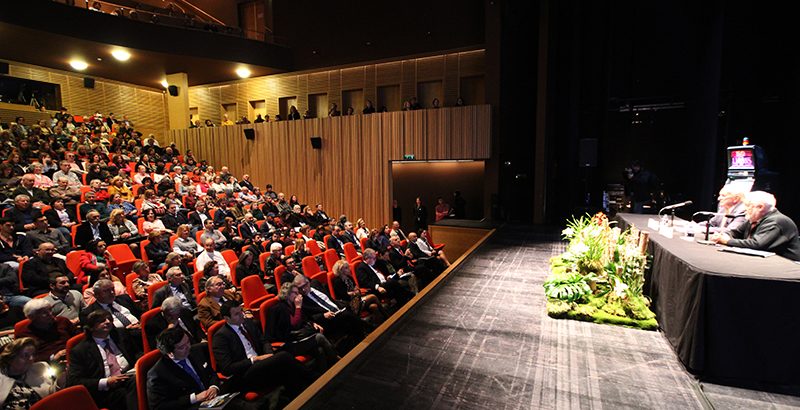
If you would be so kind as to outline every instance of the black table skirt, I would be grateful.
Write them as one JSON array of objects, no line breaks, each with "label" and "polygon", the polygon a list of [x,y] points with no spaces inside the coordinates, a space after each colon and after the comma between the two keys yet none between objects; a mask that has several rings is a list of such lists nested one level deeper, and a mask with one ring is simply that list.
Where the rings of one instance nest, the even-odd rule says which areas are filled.
[{"label": "black table skirt", "polygon": [[[779,256],[763,258],[720,252],[713,246],[702,245],[677,238],[665,238],[652,231],[649,249],[653,257],[652,268],[646,278],[645,293],[652,298],[659,325],[681,361],[688,370],[703,379],[744,386],[774,386],[793,390],[800,387],[800,353],[798,347],[800,340],[800,265]],[[647,227],[648,215],[620,214],[616,217],[622,228],[632,224],[641,230],[649,231]]]}]

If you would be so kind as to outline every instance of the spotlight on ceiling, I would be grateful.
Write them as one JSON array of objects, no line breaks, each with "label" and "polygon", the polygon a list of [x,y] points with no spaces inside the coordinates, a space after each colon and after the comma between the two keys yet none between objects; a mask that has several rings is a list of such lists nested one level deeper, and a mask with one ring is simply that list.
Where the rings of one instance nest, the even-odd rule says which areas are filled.
[{"label": "spotlight on ceiling", "polygon": [[251,75],[251,71],[245,67],[241,67],[237,69],[236,70],[236,74],[241,78],[247,78]]},{"label": "spotlight on ceiling", "polygon": [[116,49],[111,52],[111,53],[113,57],[117,60],[122,62],[126,61],[130,59],[131,55],[130,53],[124,50],[120,49]]},{"label": "spotlight on ceiling", "polygon": [[70,61],[69,60],[69,65],[74,69],[80,71],[82,71],[88,68],[88,63],[84,62],[86,61],[80,60],[75,59]]},{"label": "spotlight on ceiling", "polygon": [[168,88],[169,85],[166,79],[162,79],[160,83],[164,88]]}]

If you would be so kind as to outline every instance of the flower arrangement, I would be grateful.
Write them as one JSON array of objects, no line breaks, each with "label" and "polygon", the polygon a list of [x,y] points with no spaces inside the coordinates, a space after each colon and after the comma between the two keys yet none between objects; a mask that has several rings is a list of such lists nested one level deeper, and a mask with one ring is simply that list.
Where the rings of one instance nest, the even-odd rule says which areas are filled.
[{"label": "flower arrangement", "polygon": [[548,301],[547,306],[548,314],[553,317],[617,324],[655,330],[658,326],[648,298],[643,295],[644,274],[650,263],[646,251],[650,235],[633,227],[624,231],[614,226],[602,212],[592,216],[588,215],[568,221],[561,235],[569,242],[565,252],[551,259],[551,277],[543,284]]}]

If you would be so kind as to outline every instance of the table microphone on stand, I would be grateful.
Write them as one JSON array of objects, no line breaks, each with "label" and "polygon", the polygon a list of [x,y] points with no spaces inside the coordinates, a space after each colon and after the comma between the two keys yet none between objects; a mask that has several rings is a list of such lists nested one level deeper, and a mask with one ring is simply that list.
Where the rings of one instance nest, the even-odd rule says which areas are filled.
[{"label": "table microphone on stand", "polygon": [[666,206],[660,209],[657,215],[661,216],[662,212],[666,210],[667,210],[671,211],[670,224],[671,227],[674,221],[674,210],[678,208],[679,208],[693,204],[694,203],[690,200],[671,205]]},{"label": "table microphone on stand", "polygon": [[698,211],[691,216],[693,221],[697,215],[706,217],[706,225],[705,240],[698,240],[695,242],[702,244],[715,244],[715,242],[710,241],[709,238],[710,222],[709,224],[710,219],[716,216],[722,216],[725,218],[735,218],[740,217],[745,215],[744,213],[736,214],[728,214],[723,212]]}]

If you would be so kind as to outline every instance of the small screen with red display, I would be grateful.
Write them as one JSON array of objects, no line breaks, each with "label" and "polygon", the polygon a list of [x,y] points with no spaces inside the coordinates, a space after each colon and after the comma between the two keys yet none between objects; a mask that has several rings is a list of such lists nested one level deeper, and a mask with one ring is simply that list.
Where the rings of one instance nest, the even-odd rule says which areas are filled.
[{"label": "small screen with red display", "polygon": [[755,167],[753,155],[753,150],[749,149],[738,149],[730,151],[730,158],[729,169],[754,169]]}]

